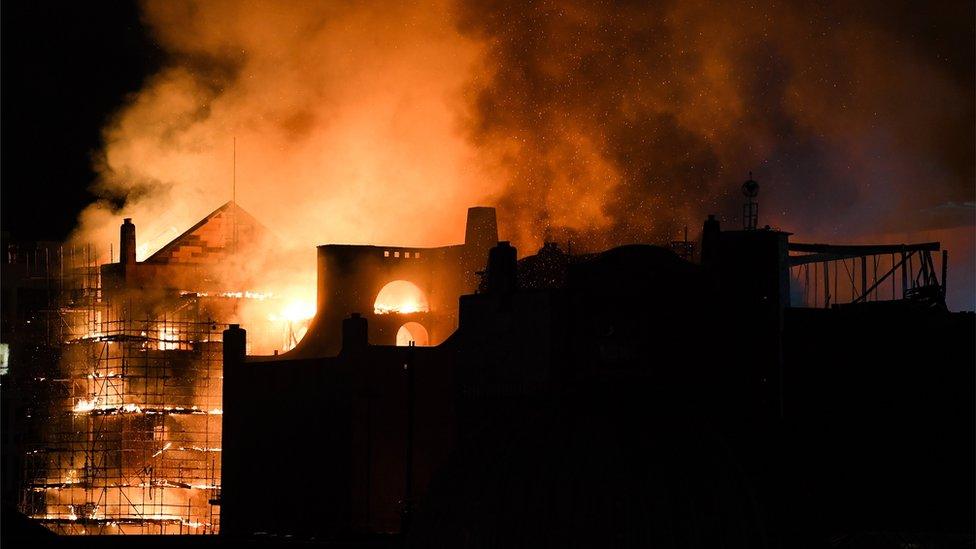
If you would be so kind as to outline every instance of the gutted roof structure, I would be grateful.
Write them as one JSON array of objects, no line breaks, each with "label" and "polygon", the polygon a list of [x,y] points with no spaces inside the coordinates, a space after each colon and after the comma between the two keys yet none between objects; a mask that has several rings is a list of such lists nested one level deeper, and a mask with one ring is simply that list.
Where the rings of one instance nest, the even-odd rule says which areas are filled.
[{"label": "gutted roof structure", "polygon": [[202,219],[182,234],[151,255],[143,263],[158,264],[188,264],[197,265],[218,263],[228,255],[238,252],[240,248],[247,248],[269,236],[270,232],[250,214],[234,202],[229,201]]}]

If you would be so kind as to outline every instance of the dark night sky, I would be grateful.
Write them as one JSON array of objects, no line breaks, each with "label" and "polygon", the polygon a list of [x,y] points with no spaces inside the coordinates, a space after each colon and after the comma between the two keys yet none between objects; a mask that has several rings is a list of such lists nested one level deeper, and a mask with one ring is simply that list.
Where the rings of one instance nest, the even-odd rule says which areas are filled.
[{"label": "dark night sky", "polygon": [[144,78],[155,70],[161,57],[140,23],[138,7],[134,2],[80,2],[17,1],[0,4],[0,65],[2,84],[0,119],[2,146],[0,167],[2,212],[2,228],[18,240],[63,239],[71,231],[82,208],[94,198],[88,190],[95,177],[90,157],[98,150],[103,123],[118,107],[127,95],[139,89]]}]

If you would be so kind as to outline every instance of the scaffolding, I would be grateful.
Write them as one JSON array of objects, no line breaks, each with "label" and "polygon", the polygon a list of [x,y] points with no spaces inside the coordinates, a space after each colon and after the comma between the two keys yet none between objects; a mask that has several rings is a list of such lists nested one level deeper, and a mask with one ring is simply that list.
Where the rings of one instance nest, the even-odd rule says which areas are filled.
[{"label": "scaffolding", "polygon": [[35,378],[43,388],[38,390],[25,451],[20,510],[59,534],[213,534],[219,530],[219,513],[214,501],[219,498],[222,373],[222,330],[227,326],[213,321],[197,296],[181,296],[147,314],[143,307],[104,301],[98,267],[89,248],[85,253],[62,256],[57,275],[59,299],[48,317],[54,375]]},{"label": "scaffolding", "polygon": [[[788,259],[792,284],[797,290],[793,306],[824,308],[841,305],[853,305],[881,301],[908,301],[928,306],[945,308],[948,261],[948,254],[937,241],[914,244],[877,245],[839,245],[791,243],[787,247],[792,254]],[[941,259],[937,262],[933,260],[932,253],[941,251]]]}]

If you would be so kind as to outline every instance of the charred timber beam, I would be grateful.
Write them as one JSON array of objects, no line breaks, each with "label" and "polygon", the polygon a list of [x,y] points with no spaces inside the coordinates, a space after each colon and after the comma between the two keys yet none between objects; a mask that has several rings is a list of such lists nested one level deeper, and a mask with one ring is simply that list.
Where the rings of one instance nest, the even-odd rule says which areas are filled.
[{"label": "charred timber beam", "polygon": [[790,252],[810,252],[806,255],[796,255],[788,257],[789,267],[795,267],[812,263],[818,263],[848,259],[862,258],[866,256],[886,254],[910,254],[915,252],[932,251],[940,251],[940,242],[920,243],[922,244],[863,246],[841,246],[821,244],[814,244],[792,243],[788,244]]},{"label": "charred timber beam", "polygon": [[796,256],[789,256],[788,261],[790,267],[796,267],[813,263],[825,263],[831,261],[836,261],[850,258],[852,256],[832,254],[826,254],[816,253],[814,254]]},{"label": "charred timber beam", "polygon": [[861,277],[861,289],[862,295],[861,297],[866,299],[870,292],[869,292],[867,284],[867,256],[861,256],[861,269],[860,273]]},{"label": "charred timber beam", "polygon": [[881,245],[838,245],[807,243],[788,243],[788,251],[830,254],[847,257],[858,257],[866,255],[873,255],[915,251],[937,251],[941,250],[939,242],[926,242],[928,243]]},{"label": "charred timber beam", "polygon": [[948,253],[945,249],[942,252],[942,262],[941,266],[942,270],[942,279],[941,284],[942,294],[943,300],[946,295],[947,273]]}]

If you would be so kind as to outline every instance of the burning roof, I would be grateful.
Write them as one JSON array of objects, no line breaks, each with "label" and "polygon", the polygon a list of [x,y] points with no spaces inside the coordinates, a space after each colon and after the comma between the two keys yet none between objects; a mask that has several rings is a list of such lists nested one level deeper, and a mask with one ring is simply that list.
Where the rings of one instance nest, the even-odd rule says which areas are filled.
[{"label": "burning roof", "polygon": [[256,219],[233,201],[229,201],[205,217],[186,231],[147,258],[144,263],[157,264],[190,264],[197,265],[218,263],[228,255],[238,252],[243,247],[248,247],[271,236],[270,232]]}]

